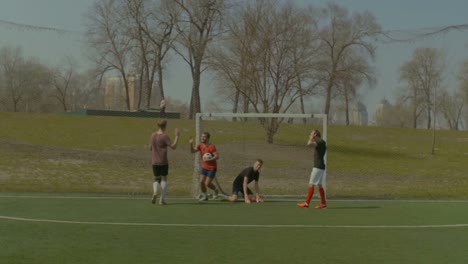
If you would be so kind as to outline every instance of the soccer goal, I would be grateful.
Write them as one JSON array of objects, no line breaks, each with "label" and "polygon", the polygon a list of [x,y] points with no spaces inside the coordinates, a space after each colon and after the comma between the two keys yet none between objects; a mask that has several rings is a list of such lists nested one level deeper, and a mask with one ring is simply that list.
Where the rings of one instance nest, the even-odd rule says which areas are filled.
[{"label": "soccer goal", "polygon": [[[211,135],[210,142],[215,145],[220,156],[215,184],[226,194],[231,194],[232,182],[242,169],[253,165],[257,157],[265,162],[261,170],[259,183],[261,195],[268,197],[300,197],[306,194],[308,182],[313,165],[314,151],[311,147],[306,146],[310,133],[314,128],[321,131],[323,139],[327,141],[327,116],[323,114],[281,114],[259,113],[196,113],[196,144],[199,144],[201,134],[208,131]],[[195,155],[193,185],[193,195],[197,196],[199,192],[199,181],[200,155]],[[253,182],[250,187],[253,191]],[[324,186],[327,181],[325,176]]]}]

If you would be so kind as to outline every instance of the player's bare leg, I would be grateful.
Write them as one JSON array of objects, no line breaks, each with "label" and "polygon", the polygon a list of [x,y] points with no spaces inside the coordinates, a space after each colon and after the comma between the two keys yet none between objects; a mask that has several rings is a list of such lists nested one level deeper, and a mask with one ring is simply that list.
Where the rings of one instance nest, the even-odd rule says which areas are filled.
[{"label": "player's bare leg", "polygon": [[161,176],[158,176],[154,178],[153,187],[153,193],[151,201],[154,205],[156,202],[158,189],[161,181]]},{"label": "player's bare leg", "polygon": [[165,201],[165,197],[167,189],[167,176],[161,176],[161,195],[159,203],[161,205],[166,205],[167,203]]},{"label": "player's bare leg", "polygon": [[204,201],[208,200],[206,184],[207,178],[208,177],[204,175],[200,175],[200,181],[201,197],[199,199],[200,201]]},{"label": "player's bare leg", "polygon": [[212,182],[214,178],[207,177],[206,182],[206,186],[214,191],[214,197],[212,198],[216,198],[218,196],[219,192],[215,184],[212,183],[214,182]]}]

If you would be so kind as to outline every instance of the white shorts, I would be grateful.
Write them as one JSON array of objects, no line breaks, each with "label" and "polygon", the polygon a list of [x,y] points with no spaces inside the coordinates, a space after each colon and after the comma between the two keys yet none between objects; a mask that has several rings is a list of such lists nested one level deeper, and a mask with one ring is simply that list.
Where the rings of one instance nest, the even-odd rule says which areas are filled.
[{"label": "white shorts", "polygon": [[318,185],[318,184],[322,185],[323,180],[325,172],[326,171],[321,169],[315,168],[313,168],[313,169],[310,176],[309,185]]}]

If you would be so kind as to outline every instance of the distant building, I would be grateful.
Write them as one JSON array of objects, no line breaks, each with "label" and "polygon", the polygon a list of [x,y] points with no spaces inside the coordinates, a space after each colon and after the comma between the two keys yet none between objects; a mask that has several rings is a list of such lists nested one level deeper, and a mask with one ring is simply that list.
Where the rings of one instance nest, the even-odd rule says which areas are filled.
[{"label": "distant building", "polygon": [[367,126],[368,124],[368,114],[366,106],[361,102],[358,102],[352,107],[351,112],[351,125]]},{"label": "distant building", "polygon": [[128,89],[129,95],[129,107],[127,107],[126,98],[127,98],[123,79],[120,77],[110,77],[106,79],[104,95],[104,105],[106,110],[128,110],[133,111],[137,110],[139,94],[139,79],[133,74],[129,74],[128,79],[129,85]]},{"label": "distant building", "polygon": [[121,78],[117,77],[110,77],[105,80],[104,96],[104,106],[106,110],[121,110],[126,109],[121,106],[125,106],[125,96],[124,89],[122,89]]},{"label": "distant building", "polygon": [[375,118],[375,123],[377,126],[381,126],[388,125],[385,123],[389,120],[389,116],[391,112],[392,105],[385,99],[383,99],[377,106],[376,111],[374,116]]}]

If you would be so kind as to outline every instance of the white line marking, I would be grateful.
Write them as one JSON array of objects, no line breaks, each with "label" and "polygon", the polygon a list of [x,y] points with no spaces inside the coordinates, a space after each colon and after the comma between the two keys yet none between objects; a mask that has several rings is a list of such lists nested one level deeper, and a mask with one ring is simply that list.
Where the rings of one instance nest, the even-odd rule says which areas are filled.
[{"label": "white line marking", "polygon": [[[107,199],[126,200],[130,200],[137,199],[135,200],[144,199],[150,199],[151,196],[149,194],[147,198],[143,197],[138,197],[118,196],[38,196],[30,195],[22,196],[24,195],[19,196],[13,195],[0,195],[0,198],[14,198],[45,199]],[[180,198],[175,198],[178,199]]]},{"label": "white line marking", "polygon": [[[49,196],[44,195],[0,195],[0,198],[13,198],[46,199],[99,199],[132,200],[146,200],[150,199],[151,195],[143,196],[57,196],[53,195]],[[453,203],[468,203],[468,200],[417,200],[406,200],[388,199],[390,200],[370,199],[367,200],[363,199],[338,199],[334,200],[330,199],[327,201],[334,202],[332,201],[341,202],[414,202]],[[303,199],[303,197],[296,198],[271,198],[266,201],[297,201]],[[167,200],[191,200],[195,201],[196,199],[189,197],[172,197]]]},{"label": "white line marking", "polygon": [[109,225],[132,226],[156,226],[179,227],[207,227],[211,228],[216,227],[228,227],[251,228],[331,228],[376,229],[391,229],[414,228],[449,228],[468,227],[468,224],[437,225],[413,225],[415,226],[407,225],[367,225],[356,226],[350,225],[258,225],[254,224],[252,225],[244,224],[246,225],[236,224],[180,224],[158,223],[145,223],[111,222],[78,221],[57,220],[45,219],[34,219],[18,217],[4,216],[0,216],[0,219],[7,220],[31,222],[43,222],[47,223],[70,224],[99,225]]}]

